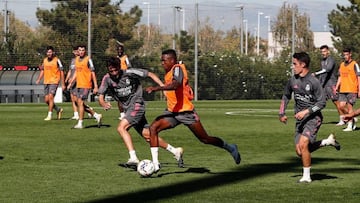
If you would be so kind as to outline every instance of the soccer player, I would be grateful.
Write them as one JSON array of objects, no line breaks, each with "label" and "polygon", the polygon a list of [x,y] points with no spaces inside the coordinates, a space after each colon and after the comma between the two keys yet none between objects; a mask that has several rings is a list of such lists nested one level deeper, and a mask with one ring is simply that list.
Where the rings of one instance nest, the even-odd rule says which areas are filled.
[{"label": "soccer player", "polygon": [[59,83],[61,83],[62,89],[65,90],[64,74],[63,70],[63,66],[59,58],[55,54],[54,48],[51,46],[49,46],[45,49],[47,50],[46,55],[40,68],[40,72],[39,76],[36,81],[36,84],[39,84],[41,79],[44,78],[44,89],[45,99],[44,97],[45,102],[48,106],[48,112],[47,117],[43,120],[48,121],[52,119],[52,112],[54,108],[57,112],[57,119],[61,119],[63,109],[59,107],[54,103],[54,99]]},{"label": "soccer player", "polygon": [[[69,90],[72,103],[72,106],[74,114],[73,117],[70,118],[73,120],[79,120],[79,115],[77,105],[76,86],[76,82],[73,82]],[[78,51],[78,47],[76,46],[73,47],[73,52],[74,56],[71,61],[69,68],[69,70],[66,76],[65,83],[69,84],[71,79],[72,79],[76,70],[75,67],[75,61],[78,56],[79,56]],[[91,107],[84,103],[84,109],[88,114],[89,117],[93,117],[93,116],[95,113]]]},{"label": "soccer player", "polygon": [[279,113],[279,120],[286,124],[288,117],[284,114],[293,92],[295,101],[295,116],[296,121],[295,130],[295,149],[298,156],[301,157],[303,168],[303,175],[299,182],[310,183],[312,180],[310,175],[311,161],[311,152],[325,146],[332,146],[339,150],[340,150],[340,144],[335,139],[334,135],[330,134],[327,139],[316,141],[317,133],[322,123],[323,117],[321,111],[326,106],[326,100],[324,91],[318,79],[311,74],[309,70],[310,58],[308,54],[304,52],[294,53],[292,59],[294,75],[289,80],[285,88],[282,98]]},{"label": "soccer player", "polygon": [[[119,58],[120,62],[120,68],[123,70],[125,70],[132,67],[132,66],[127,55],[125,53],[124,45],[122,43],[118,42],[117,50],[118,54],[117,57]],[[121,120],[125,115],[124,110],[121,104],[121,102],[118,102],[118,108],[120,113],[119,120]]]},{"label": "soccer player", "polygon": [[[74,95],[76,88],[76,83],[73,83],[72,87],[70,87],[69,92],[70,92],[70,96],[72,104],[73,112],[73,117],[70,119],[77,120],[79,119],[79,115],[76,102],[77,99],[75,93]],[[79,47],[75,46],[73,48],[73,53],[74,57],[71,59],[71,63],[69,67],[69,70],[66,76],[65,82],[68,84],[73,76],[75,72],[75,60],[78,55],[78,48]]]},{"label": "soccer player", "polygon": [[[331,99],[337,110],[340,116],[341,113],[338,100],[339,98],[336,88],[337,81],[338,77],[337,78],[338,69],[334,58],[330,55],[330,51],[328,46],[323,44],[320,48],[321,56],[322,56],[321,65],[321,69],[313,74],[317,76],[321,84],[324,89],[326,96],[326,100]],[[341,119],[341,115],[340,117],[340,121],[335,125],[341,126],[339,125],[343,125],[346,123]]]},{"label": "soccer player", "polygon": [[[119,64],[120,63],[119,59],[115,57],[111,57],[107,63],[107,69],[108,73],[103,77],[99,90],[99,104],[106,110],[111,109],[111,104],[104,99],[106,91],[110,91],[116,101],[118,101],[124,108],[125,117],[118,124],[117,131],[121,136],[129,152],[130,157],[126,164],[129,167],[135,166],[140,162],[136,154],[132,141],[131,136],[128,131],[132,126],[148,143],[150,138],[149,131],[149,126],[145,116],[145,103],[143,97],[143,92],[140,80],[148,77],[150,78],[159,85],[163,86],[163,84],[159,78],[153,73],[143,69],[138,69],[134,68],[126,70],[120,69]],[[178,167],[183,167],[183,162],[182,158],[183,150],[181,147],[175,148],[160,138],[159,139],[159,145],[173,154],[178,163]]]},{"label": "soccer player", "polygon": [[192,90],[188,83],[188,76],[186,68],[184,64],[178,63],[177,58],[176,51],[172,49],[162,51],[161,63],[165,71],[165,86],[153,86],[146,89],[148,93],[155,91],[165,91],[165,94],[167,102],[167,108],[163,114],[157,117],[150,127],[150,143],[152,158],[155,168],[155,172],[160,171],[160,164],[158,158],[158,148],[159,144],[158,140],[159,138],[158,134],[162,131],[168,129],[173,128],[180,124],[185,124],[201,142],[205,144],[210,144],[217,147],[222,148],[228,151],[234,159],[236,164],[240,164],[241,158],[236,144],[229,144],[220,138],[211,136],[210,137],[203,127],[199,117],[195,110],[192,101],[193,95]]},{"label": "soccer player", "polygon": [[[353,106],[355,105],[357,97],[360,97],[360,68],[356,61],[353,60],[352,57],[351,49],[344,49],[343,52],[344,61],[340,64],[338,81],[335,88],[339,91],[339,104],[341,115],[353,113]],[[352,131],[356,129],[355,118],[351,119],[353,120],[348,121],[348,126],[342,131]]]},{"label": "soccer player", "polygon": [[[93,93],[96,94],[98,90],[97,80],[96,78],[95,69],[93,63],[89,56],[86,55],[86,46],[81,44],[78,48],[78,54],[80,55],[75,58],[75,72],[68,85],[69,90],[75,81],[76,83],[76,87],[75,94],[77,98],[76,102],[79,113],[79,118],[77,124],[72,128],[77,129],[83,129],[83,124],[84,114],[86,106],[85,102],[92,87],[94,84]],[[95,118],[100,127],[101,124],[102,115],[95,112],[91,109],[89,111]]]}]

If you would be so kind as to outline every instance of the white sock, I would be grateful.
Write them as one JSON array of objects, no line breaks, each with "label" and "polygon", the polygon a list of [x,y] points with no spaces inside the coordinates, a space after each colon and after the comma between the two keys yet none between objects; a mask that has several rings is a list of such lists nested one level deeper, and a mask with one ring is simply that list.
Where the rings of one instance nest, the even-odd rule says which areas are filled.
[{"label": "white sock", "polygon": [[48,112],[48,117],[51,117],[52,116],[52,112]]},{"label": "white sock", "polygon": [[174,147],[169,144],[168,143],[166,150],[170,152],[175,155],[176,151],[176,149]]},{"label": "white sock", "polygon": [[82,127],[83,121],[84,120],[78,120],[78,125],[81,125]]},{"label": "white sock", "polygon": [[136,151],[134,150],[130,150],[132,151],[129,151],[130,158],[131,160],[135,160],[138,159],[136,155]]},{"label": "white sock", "polygon": [[347,128],[352,128],[353,126],[353,121],[352,120],[348,122],[348,124]]},{"label": "white sock", "polygon": [[158,156],[158,147],[151,147],[151,150],[152,160],[154,164],[158,164],[159,163]]},{"label": "white sock", "polygon": [[303,167],[303,178],[310,179],[311,179],[310,176],[310,171],[311,167]]},{"label": "white sock", "polygon": [[340,122],[343,121],[343,116],[341,115],[340,114],[339,119]]},{"label": "white sock", "polygon": [[79,113],[78,112],[74,112],[74,117],[79,117]]}]

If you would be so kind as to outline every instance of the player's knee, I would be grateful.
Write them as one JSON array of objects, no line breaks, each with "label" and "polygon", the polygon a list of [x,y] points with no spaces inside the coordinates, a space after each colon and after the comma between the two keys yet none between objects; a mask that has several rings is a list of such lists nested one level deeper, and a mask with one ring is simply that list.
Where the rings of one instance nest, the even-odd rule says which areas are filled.
[{"label": "player's knee", "polygon": [[159,130],[159,129],[157,125],[151,125],[149,129],[150,133],[149,138],[150,136],[150,135],[157,134],[158,134]]},{"label": "player's knee", "polygon": [[118,126],[117,129],[118,132],[121,136],[124,132],[125,130],[126,132],[126,128],[123,127],[125,126]]},{"label": "player's knee", "polygon": [[143,131],[142,136],[148,143],[150,140],[150,133],[148,132],[144,132]]},{"label": "player's knee", "polygon": [[302,152],[303,150],[301,144],[297,144],[296,147],[295,152],[296,150],[296,154],[300,157],[302,156]]}]

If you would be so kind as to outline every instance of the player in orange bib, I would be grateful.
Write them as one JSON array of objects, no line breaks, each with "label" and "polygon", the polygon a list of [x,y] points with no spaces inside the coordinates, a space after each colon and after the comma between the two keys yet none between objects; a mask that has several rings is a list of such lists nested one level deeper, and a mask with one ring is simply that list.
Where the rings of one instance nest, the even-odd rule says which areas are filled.
[{"label": "player in orange bib", "polygon": [[63,66],[60,60],[55,54],[54,48],[52,46],[48,46],[47,49],[46,55],[47,55],[43,60],[43,62],[40,68],[41,71],[39,76],[37,80],[36,79],[36,84],[39,84],[41,79],[44,78],[44,82],[45,90],[44,88],[45,100],[46,104],[47,102],[48,108],[48,114],[46,118],[43,120],[48,121],[52,119],[52,112],[54,108],[57,112],[57,119],[61,119],[61,114],[62,116],[63,109],[54,104],[54,98],[59,84],[61,83],[62,89],[65,90],[65,88]]},{"label": "player in orange bib", "polygon": [[160,164],[158,158],[158,148],[159,146],[158,135],[161,131],[175,127],[180,124],[185,124],[201,142],[205,144],[210,144],[217,147],[222,148],[228,151],[234,159],[236,164],[240,164],[241,158],[236,144],[229,144],[220,138],[208,135],[202,124],[198,115],[195,110],[192,102],[193,96],[192,90],[188,83],[188,74],[185,65],[177,61],[176,51],[172,49],[162,51],[161,63],[165,71],[165,86],[157,86],[149,87],[145,90],[149,93],[156,91],[164,91],[167,102],[167,108],[163,114],[157,117],[150,127],[150,143],[152,158],[155,168],[155,172],[160,171]]},{"label": "player in orange bib", "polygon": [[[360,68],[356,61],[352,59],[351,49],[344,49],[343,52],[344,62],[341,63],[339,69],[339,75],[337,83],[336,88],[339,92],[339,108],[342,115],[349,114],[353,114],[353,106],[355,105],[357,97],[360,97]],[[356,129],[355,118],[349,121],[348,122],[348,126],[342,131],[352,131]]]},{"label": "player in orange bib", "polygon": [[93,88],[93,93],[96,94],[98,90],[97,79],[96,80],[95,68],[92,61],[90,57],[86,55],[86,46],[81,44],[78,48],[78,54],[80,55],[75,58],[75,72],[73,76],[68,85],[69,90],[76,81],[76,88],[73,94],[76,95],[76,102],[79,114],[79,118],[77,124],[72,128],[77,129],[82,129],[83,127],[84,112],[87,111],[93,115],[97,121],[99,128],[101,124],[102,115],[97,113],[91,108],[86,110],[87,106],[85,103],[92,88]]},{"label": "player in orange bib", "polygon": [[[132,68],[132,64],[131,64],[129,59],[127,55],[125,53],[124,45],[122,43],[118,42],[117,50],[118,54],[117,58],[119,58],[120,62],[120,69],[123,70],[127,70],[128,68]],[[119,120],[121,120],[123,119],[125,115],[124,110],[121,103],[119,101],[118,103],[118,108],[120,113]]]}]

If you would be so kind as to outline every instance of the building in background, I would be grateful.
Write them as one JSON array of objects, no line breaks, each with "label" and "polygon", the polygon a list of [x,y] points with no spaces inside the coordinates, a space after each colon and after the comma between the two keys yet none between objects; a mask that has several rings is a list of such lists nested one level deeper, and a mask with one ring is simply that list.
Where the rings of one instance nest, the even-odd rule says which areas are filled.
[{"label": "building in background", "polygon": [[[328,45],[331,50],[336,51],[332,40],[333,34],[332,36],[331,32],[313,32],[314,38],[314,44],[315,48],[321,48],[319,47],[325,44]],[[268,36],[268,58],[271,59],[275,57],[278,57],[281,51],[282,51],[282,46],[278,43],[280,42],[275,41],[273,37],[273,33],[269,31]],[[335,38],[336,40],[340,40],[340,38]]]}]

